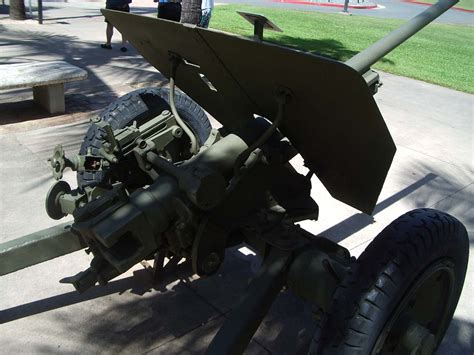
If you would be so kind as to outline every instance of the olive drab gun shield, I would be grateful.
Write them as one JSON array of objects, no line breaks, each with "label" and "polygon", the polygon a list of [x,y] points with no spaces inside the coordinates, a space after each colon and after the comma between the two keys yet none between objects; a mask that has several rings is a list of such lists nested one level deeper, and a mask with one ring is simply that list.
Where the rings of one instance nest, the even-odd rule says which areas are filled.
[{"label": "olive drab gun shield", "polygon": [[341,62],[268,43],[256,42],[250,39],[168,21],[158,21],[153,18],[107,10],[102,10],[107,19],[117,27],[136,48],[145,59],[167,77],[171,74],[172,64],[169,56],[176,55],[183,59],[183,64],[177,68],[176,84],[228,129],[237,130],[258,114],[274,122],[277,112],[275,93],[280,89],[288,90],[290,98],[285,107],[285,112],[280,129],[304,158],[306,166],[316,174],[333,197],[367,213],[372,212],[393,158],[396,148],[378,108],[366,83],[358,72]]}]

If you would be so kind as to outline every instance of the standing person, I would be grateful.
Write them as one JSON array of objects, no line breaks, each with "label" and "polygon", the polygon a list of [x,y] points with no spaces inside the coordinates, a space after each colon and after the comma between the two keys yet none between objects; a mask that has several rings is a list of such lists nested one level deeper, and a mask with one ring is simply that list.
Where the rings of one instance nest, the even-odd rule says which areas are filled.
[{"label": "standing person", "polygon": [[158,18],[179,22],[181,18],[181,0],[158,0]]},{"label": "standing person", "polygon": [[[130,12],[130,8],[129,5],[132,0],[106,0],[106,9],[108,9],[125,12]],[[107,23],[106,32],[106,43],[101,44],[101,48],[108,49],[112,49],[111,41],[112,39],[114,27],[111,23],[110,24],[106,18],[105,21]],[[119,49],[123,52],[127,52],[127,48],[126,46],[127,40],[122,36],[122,47]]]},{"label": "standing person", "polygon": [[214,0],[202,0],[201,5],[201,14],[200,21],[198,25],[200,27],[204,28],[208,28],[209,26],[213,8],[214,8]]}]

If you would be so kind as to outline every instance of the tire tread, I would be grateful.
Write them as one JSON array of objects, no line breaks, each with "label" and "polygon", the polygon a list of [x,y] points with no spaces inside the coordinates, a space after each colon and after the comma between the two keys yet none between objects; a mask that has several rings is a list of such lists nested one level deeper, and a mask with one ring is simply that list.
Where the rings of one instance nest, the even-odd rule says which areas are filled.
[{"label": "tire tread", "polygon": [[[124,127],[134,121],[142,119],[148,120],[165,109],[170,110],[168,103],[169,101],[169,90],[166,88],[143,88],[131,92],[112,102],[101,111],[95,119],[109,123],[113,130]],[[207,116],[203,109],[189,97],[183,93],[178,91],[175,94],[177,108],[184,121],[189,124],[194,130],[200,144],[204,143],[211,131],[211,125]],[[79,154],[84,155],[90,147],[93,154],[98,154],[105,131],[92,124],[87,131],[80,149]],[[77,177],[79,187],[100,184],[106,179],[105,173],[98,171],[93,173],[89,172],[78,172]],[[141,114],[141,108],[143,104],[139,106],[139,100],[146,102],[145,98],[153,97],[153,107],[149,107],[149,111]]]},{"label": "tire tread", "polygon": [[378,336],[373,334],[380,319],[380,313],[392,303],[397,293],[404,292],[407,282],[414,277],[410,272],[449,250],[450,254],[457,253],[459,268],[458,275],[462,280],[456,292],[460,295],[467,265],[469,243],[465,227],[455,218],[440,211],[429,209],[417,209],[402,215],[383,230],[366,249],[350,269],[341,283],[336,289],[330,310],[323,316],[317,330],[312,338],[309,354],[353,354],[358,348],[364,355],[368,350],[363,346],[355,349],[353,344],[367,344],[367,340]]}]

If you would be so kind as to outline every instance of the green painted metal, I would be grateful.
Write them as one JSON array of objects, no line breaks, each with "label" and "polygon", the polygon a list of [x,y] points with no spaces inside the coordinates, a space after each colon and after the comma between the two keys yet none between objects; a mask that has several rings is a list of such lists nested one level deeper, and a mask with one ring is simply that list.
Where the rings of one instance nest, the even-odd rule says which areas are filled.
[{"label": "green painted metal", "polygon": [[[290,289],[303,299],[316,304],[324,311],[328,311],[333,299],[333,293],[349,268],[350,262],[350,254],[344,248],[334,249],[337,244],[331,243],[327,243],[325,239],[320,239],[313,245],[306,245],[304,249],[296,255],[288,270],[287,284]],[[328,246],[335,250],[330,254]],[[320,242],[326,242],[326,246]]]},{"label": "green painted metal", "polygon": [[[169,57],[179,55],[183,60],[177,69],[176,84],[229,130],[237,132],[254,120],[255,114],[274,122],[278,114],[277,92],[283,89],[290,93],[290,99],[285,104],[283,118],[279,128],[303,157],[308,168],[314,171],[333,197],[367,213],[371,213],[376,202],[396,150],[393,141],[364,78],[357,72],[343,63],[337,61],[266,42],[259,42],[246,38],[211,30],[194,27],[168,21],[110,10],[101,10],[107,19],[129,40],[145,59],[167,77],[171,76],[173,66]],[[340,97],[348,98],[345,105],[340,105]]]},{"label": "green painted metal", "polygon": [[87,247],[82,240],[82,239],[71,231],[71,223],[63,223],[63,224],[39,231],[23,237],[0,244],[0,276],[61,256]]},{"label": "green painted metal", "polygon": [[280,250],[274,247],[270,251],[263,265],[249,286],[245,295],[237,306],[233,308],[226,321],[215,336],[207,349],[206,354],[210,355],[231,354],[242,354],[248,345],[255,332],[281,290],[285,283],[285,273],[288,265],[291,259],[291,252]]},{"label": "green painted metal", "polygon": [[[301,186],[295,190],[297,209],[317,216],[318,206],[310,197],[310,182],[287,166],[288,160],[271,158],[287,156],[281,137],[286,136],[303,157],[308,168],[316,174],[334,197],[367,213],[372,212],[395,152],[395,146],[372,95],[377,90],[378,74],[367,70],[372,64],[453,5],[458,0],[443,0],[366,50],[344,63],[279,46],[172,22],[107,10],[103,11],[109,21],[121,31],[150,63],[171,79],[171,110],[141,125],[112,130],[111,125],[101,122],[94,123],[107,133],[99,158],[115,163],[124,156],[135,158],[138,165],[154,182],[129,191],[120,180],[108,189],[69,192],[68,184],[56,185],[47,201],[47,209],[53,218],[74,211],[74,234],[68,222],[0,245],[0,276],[87,247],[94,256],[89,269],[61,281],[72,283],[80,293],[99,283],[104,284],[140,261],[154,256],[158,266],[162,268],[164,255],[172,255],[173,259],[190,258],[195,272],[203,276],[217,271],[225,256],[225,248],[245,241],[262,255],[264,263],[239,304],[230,314],[208,349],[209,354],[242,353],[282,288],[286,285],[302,298],[312,301],[327,311],[335,289],[343,278],[351,261],[349,252],[331,241],[295,230],[295,226],[284,219],[295,201],[281,191],[291,186]],[[179,120],[173,97],[175,74],[178,85],[224,125],[229,132],[220,140],[217,135],[199,150],[195,141],[192,145],[195,157],[176,164],[160,154],[171,141],[182,136],[185,126],[177,127],[174,118]],[[59,179],[65,166],[78,170],[85,165],[85,158],[68,160],[59,146],[50,164]],[[406,333],[410,349],[428,337],[423,328],[414,325],[415,336]],[[275,134],[278,127],[278,144],[264,146]],[[258,114],[268,119],[262,128]],[[346,105],[340,105],[340,95],[347,98]]]}]

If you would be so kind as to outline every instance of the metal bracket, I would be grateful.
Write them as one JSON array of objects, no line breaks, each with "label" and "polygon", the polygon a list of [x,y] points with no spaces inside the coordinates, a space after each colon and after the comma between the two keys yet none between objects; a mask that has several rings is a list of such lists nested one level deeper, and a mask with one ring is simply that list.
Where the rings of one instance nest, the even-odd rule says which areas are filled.
[{"label": "metal bracket", "polygon": [[284,111],[286,103],[290,100],[292,96],[292,92],[287,88],[278,86],[275,90],[275,99],[277,103],[277,114],[275,119],[265,132],[250,146],[243,152],[241,153],[235,161],[234,168],[234,176],[238,176],[239,171],[244,163],[249,157],[252,152],[263,145],[274,133],[282,122],[284,115]]},{"label": "metal bracket", "polygon": [[170,78],[170,85],[169,102],[171,110],[178,124],[186,134],[189,138],[191,142],[191,148],[190,150],[193,155],[197,154],[199,150],[199,146],[197,138],[188,126],[184,122],[180,116],[178,112],[176,107],[174,98],[175,92],[175,78],[177,69],[179,64],[183,62],[183,58],[177,54],[169,51],[169,55],[172,66]]},{"label": "metal bracket", "polygon": [[227,237],[227,233],[212,223],[206,218],[201,223],[193,243],[192,254],[192,264],[193,272],[201,276],[210,275],[216,272],[223,261],[225,256],[225,250]]}]

